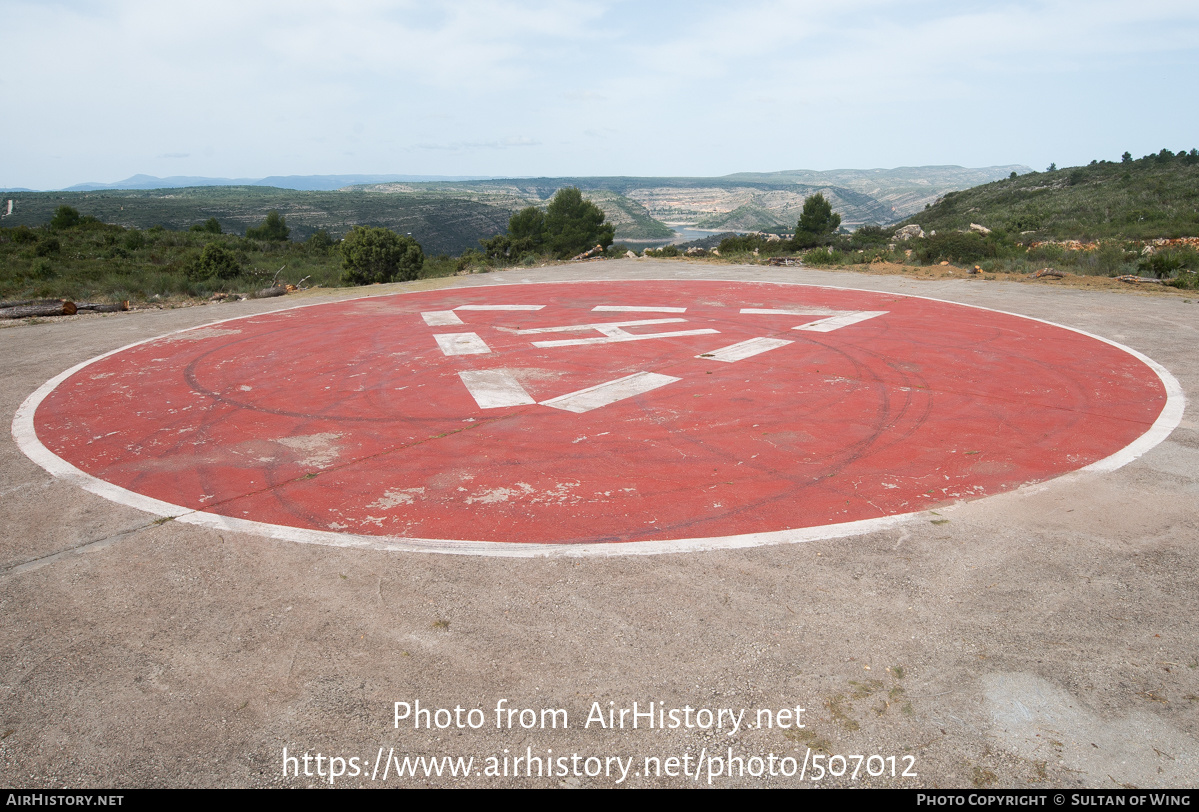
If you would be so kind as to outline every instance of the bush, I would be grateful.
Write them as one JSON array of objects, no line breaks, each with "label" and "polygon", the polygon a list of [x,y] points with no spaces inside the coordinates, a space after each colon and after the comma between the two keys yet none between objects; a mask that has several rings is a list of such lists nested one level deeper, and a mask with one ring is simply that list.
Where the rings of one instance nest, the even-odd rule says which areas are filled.
[{"label": "bush", "polygon": [[10,231],[12,241],[17,244],[24,244],[36,242],[38,238],[36,233],[27,226],[22,225],[14,228]]},{"label": "bush", "polygon": [[1183,271],[1199,272],[1199,252],[1188,246],[1177,248],[1170,248],[1156,251],[1140,260],[1139,266],[1142,270],[1152,272],[1158,279],[1167,279]]},{"label": "bush", "polygon": [[841,252],[834,249],[826,248],[816,248],[805,253],[802,258],[803,263],[808,265],[824,266],[842,264],[845,262],[845,256]]},{"label": "bush", "polygon": [[846,241],[847,247],[854,249],[876,248],[887,245],[893,239],[891,230],[885,229],[879,226],[871,224],[864,225],[852,233]]},{"label": "bush", "polygon": [[135,229],[127,233],[123,241],[123,245],[126,250],[133,251],[138,250],[144,247],[146,243],[146,238],[142,232]]},{"label": "bush", "polygon": [[193,279],[198,280],[209,278],[214,278],[224,281],[232,280],[241,274],[242,270],[241,265],[234,253],[219,243],[215,242],[207,244],[192,266],[188,270],[188,276]]},{"label": "bush", "polygon": [[68,229],[78,225],[81,220],[80,213],[72,207],[65,205],[60,205],[56,210],[55,214],[48,224],[50,228],[56,230]]},{"label": "bush", "polygon": [[742,235],[725,238],[720,242],[718,249],[721,254],[752,253],[755,249],[760,250],[766,248],[766,238],[756,235]]},{"label": "bush", "polygon": [[1199,272],[1181,270],[1174,279],[1170,280],[1166,284],[1176,288],[1183,289],[1194,290],[1199,289]]},{"label": "bush", "polygon": [[401,236],[389,229],[372,227],[354,226],[341,242],[344,271],[342,278],[345,283],[355,285],[413,280],[420,277],[424,262],[424,254],[419,244],[412,237]]},{"label": "bush", "polygon": [[35,280],[47,280],[52,278],[55,274],[50,262],[45,259],[35,259],[31,266],[31,274]]},{"label": "bush", "polygon": [[320,229],[311,234],[305,242],[305,246],[314,253],[327,254],[337,243],[331,238],[326,230]]},{"label": "bush", "polygon": [[55,237],[50,236],[44,238],[38,242],[34,250],[35,255],[39,257],[44,257],[59,253],[61,249],[61,242]]},{"label": "bush", "polygon": [[267,213],[266,219],[259,226],[248,228],[246,232],[246,237],[251,239],[274,242],[283,242],[289,239],[290,230],[286,225],[285,219],[277,211],[273,210]]},{"label": "bush", "polygon": [[994,243],[988,241],[976,233],[948,232],[924,238],[915,249],[914,253],[921,262],[928,264],[943,261],[966,263],[976,262],[982,259],[996,256],[998,252]]},{"label": "bush", "polygon": [[222,228],[219,222],[214,216],[201,224],[194,224],[188,229],[192,232],[218,234],[223,233]]},{"label": "bush", "polygon": [[657,249],[646,249],[644,253],[649,256],[658,258],[665,257],[679,257],[681,252],[675,244],[670,244]]}]

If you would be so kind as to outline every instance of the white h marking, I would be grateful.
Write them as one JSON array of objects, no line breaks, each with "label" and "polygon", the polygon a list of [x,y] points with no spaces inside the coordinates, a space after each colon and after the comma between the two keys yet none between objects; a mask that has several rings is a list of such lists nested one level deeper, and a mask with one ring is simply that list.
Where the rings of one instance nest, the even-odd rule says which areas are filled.
[{"label": "white h marking", "polygon": [[631,397],[644,393],[679,380],[679,378],[648,372],[639,372],[632,375],[597,385],[542,402],[541,405],[549,406],[575,413],[583,413]]},{"label": "white h marking", "polygon": [[793,343],[789,340],[757,337],[707,353],[695,357],[731,363],[777,348]]},{"label": "white h marking", "polygon": [[792,329],[820,332],[828,332],[877,317],[885,314],[890,311],[858,311],[823,319],[803,325],[797,326]]},{"label": "white h marking", "polygon": [[683,318],[669,318],[601,323],[596,323],[516,330],[505,330],[520,335],[557,332],[572,332],[594,330],[602,333],[603,337],[534,342],[533,345],[540,348],[611,343],[683,336],[712,334],[720,331],[709,328],[693,330],[635,334],[626,332],[623,327],[685,322]]},{"label": "white h marking", "polygon": [[463,324],[462,320],[451,310],[445,311],[430,311],[420,313],[427,326],[441,326],[458,325]]},{"label": "white h marking", "polygon": [[434,337],[443,353],[447,356],[473,354],[486,354],[492,352],[486,344],[476,333],[468,332],[469,333],[437,334]]},{"label": "white h marking", "polygon": [[499,408],[523,405],[531,405],[537,403],[508,370],[498,369],[497,370],[459,371],[459,377],[481,409]]}]

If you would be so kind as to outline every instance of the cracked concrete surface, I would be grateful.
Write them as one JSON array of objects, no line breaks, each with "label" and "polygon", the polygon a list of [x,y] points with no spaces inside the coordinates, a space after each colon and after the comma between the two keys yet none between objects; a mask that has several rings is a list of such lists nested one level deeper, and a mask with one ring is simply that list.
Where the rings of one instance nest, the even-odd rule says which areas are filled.
[{"label": "cracked concrete surface", "polygon": [[[1190,408],[1171,437],[1136,461],[1112,473],[1071,476],[1018,492],[956,505],[939,518],[854,538],[711,553],[603,559],[511,560],[316,547],[186,525],[117,505],[48,475],[7,440],[0,445],[0,773],[8,785],[37,787],[318,785],[321,778],[282,776],[282,750],[374,759],[380,747],[414,755],[476,757],[526,751],[663,758],[731,746],[735,754],[803,757],[806,749],[913,757],[917,778],[832,778],[834,785],[950,787],[1180,787],[1193,785],[1199,751],[1199,560],[1195,501],[1199,486],[1199,427]],[[1045,283],[1020,284],[642,260],[530,269],[369,289],[371,293],[435,286],[620,277],[794,281],[916,294],[1001,309],[1076,327],[1125,343],[1168,368],[1192,398],[1199,381],[1199,305],[1172,294],[1055,289]],[[22,324],[0,329],[3,411],[10,423],[19,403],[50,377],[99,353],[177,329],[296,304],[286,299],[97,316],[65,323]],[[590,707],[609,703],[757,709],[804,706],[804,730],[748,729],[731,738],[718,731],[582,729]],[[492,709],[501,698],[514,707],[567,709],[569,730],[418,730],[393,726],[393,702],[418,700],[427,707]],[[563,778],[420,777],[386,785],[559,786]],[[797,778],[718,778],[722,786],[790,786]],[[690,779],[629,777],[626,786],[682,786]],[[302,302],[363,295],[362,289],[312,292]],[[611,785],[612,779],[584,777],[567,785]],[[338,785],[370,785],[369,776],[346,777]]]}]

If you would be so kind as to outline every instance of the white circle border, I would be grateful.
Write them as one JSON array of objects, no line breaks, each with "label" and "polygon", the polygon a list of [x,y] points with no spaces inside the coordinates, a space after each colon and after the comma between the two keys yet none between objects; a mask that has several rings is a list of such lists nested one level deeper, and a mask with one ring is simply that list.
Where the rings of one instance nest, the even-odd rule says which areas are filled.
[{"label": "white circle border", "polygon": [[[307,529],[234,518],[186,508],[127,490],[80,470],[45,447],[35,433],[34,416],[39,405],[61,383],[88,366],[123,351],[173,335],[235,321],[299,309],[367,299],[409,295],[413,291],[353,297],[332,302],[312,303],[214,321],[131,343],[79,363],[44,383],[21,404],[13,418],[11,434],[22,452],[51,475],[111,501],[167,519],[216,530],[251,534],[296,543],[396,552],[418,552],[522,558],[652,555],[802,543],[855,536],[897,527],[925,514],[919,511],[814,527],[725,536],[575,544],[501,542],[376,536]],[[1161,443],[1180,424],[1187,401],[1178,380],[1161,365],[1132,348],[1087,331],[1012,312],[931,297],[838,286],[760,280],[676,279],[597,279],[488,284],[477,288],[519,287],[600,282],[714,282],[819,288],[926,300],[1003,314],[1068,330],[1118,348],[1144,363],[1156,374],[1166,390],[1166,402],[1157,419],[1144,434],[1120,450],[1082,468],[1052,478],[1049,482],[1090,472],[1107,473],[1127,465]],[[1001,496],[1044,485],[1042,480],[990,497]],[[475,290],[471,288],[444,288],[439,291]]]}]

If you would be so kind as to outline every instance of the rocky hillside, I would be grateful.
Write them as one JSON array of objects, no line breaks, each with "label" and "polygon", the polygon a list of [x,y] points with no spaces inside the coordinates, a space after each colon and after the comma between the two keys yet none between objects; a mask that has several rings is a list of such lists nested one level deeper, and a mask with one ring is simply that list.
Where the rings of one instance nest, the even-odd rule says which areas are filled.
[{"label": "rocky hillside", "polygon": [[1024,241],[1116,238],[1130,240],[1199,236],[1199,152],[1193,149],[1186,153],[1163,152],[1134,160],[1129,156],[1124,162],[1096,161],[1089,165],[1028,174],[946,194],[926,210],[907,219],[904,224],[917,223],[926,231],[966,230],[973,223]]}]

